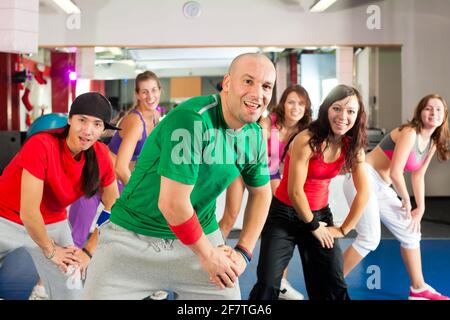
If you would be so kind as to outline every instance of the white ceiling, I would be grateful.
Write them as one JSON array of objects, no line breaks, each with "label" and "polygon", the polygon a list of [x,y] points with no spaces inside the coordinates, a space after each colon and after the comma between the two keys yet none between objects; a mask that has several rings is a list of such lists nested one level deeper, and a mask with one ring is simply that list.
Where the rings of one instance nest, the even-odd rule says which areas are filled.
[{"label": "white ceiling", "polygon": [[[152,70],[161,77],[202,76],[221,76],[226,73],[228,67],[233,58],[238,55],[245,52],[263,52],[278,51],[275,49],[251,47],[191,48],[102,48],[100,51],[96,46],[95,79],[109,79],[134,78],[136,74],[145,70]],[[317,0],[277,0],[284,4],[290,10],[296,8],[306,12]],[[381,0],[339,0],[327,11],[341,10],[351,7],[357,6],[372,1],[376,2]],[[40,12],[48,14],[55,10],[58,11],[52,0],[40,0]],[[77,0],[73,1],[77,4]],[[285,48],[277,48],[282,50]]]}]

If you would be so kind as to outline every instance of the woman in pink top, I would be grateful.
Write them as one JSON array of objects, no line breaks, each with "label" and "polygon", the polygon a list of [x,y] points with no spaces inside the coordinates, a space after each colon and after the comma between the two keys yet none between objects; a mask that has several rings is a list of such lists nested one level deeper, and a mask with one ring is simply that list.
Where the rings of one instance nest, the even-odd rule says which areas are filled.
[{"label": "woman in pink top", "polygon": [[[279,102],[273,110],[269,117],[261,118],[260,124],[263,129],[263,134],[267,142],[270,179],[272,193],[274,194],[280,182],[283,170],[285,150],[287,144],[296,134],[308,126],[311,121],[312,111],[309,95],[305,88],[300,85],[290,85],[283,93]],[[223,217],[219,223],[220,228],[225,238],[228,236],[239,214],[242,202],[245,185],[241,177],[239,177],[227,188],[226,199],[226,203]],[[287,267],[283,275],[280,299],[291,300],[303,300],[303,295],[292,287],[287,280]]]},{"label": "woman in pink top", "polygon": [[[366,170],[369,175],[371,190],[370,199],[362,217],[356,227],[358,235],[355,241],[346,251],[344,255],[344,273],[346,277],[357,264],[371,251],[375,250],[379,244],[381,235],[380,220],[396,237],[401,243],[400,249],[411,283],[409,299],[419,300],[449,300],[446,296],[440,294],[424,281],[421,262],[420,242],[421,238],[420,227],[421,220],[425,210],[425,189],[424,176],[433,156],[437,151],[439,160],[446,161],[449,157],[448,142],[450,137],[447,123],[448,111],[448,105],[442,97],[436,94],[431,94],[422,98],[415,110],[413,120],[393,130],[366,156]],[[412,187],[417,207],[412,209],[404,175],[404,171],[410,171]],[[350,204],[354,196],[354,189],[347,178],[344,183],[344,192]],[[389,186],[393,185],[397,193]]]}]

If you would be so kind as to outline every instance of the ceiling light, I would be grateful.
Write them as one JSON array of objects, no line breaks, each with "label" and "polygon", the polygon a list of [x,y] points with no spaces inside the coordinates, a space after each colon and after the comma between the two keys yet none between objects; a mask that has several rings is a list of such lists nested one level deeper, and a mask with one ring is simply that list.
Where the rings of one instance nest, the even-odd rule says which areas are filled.
[{"label": "ceiling light", "polygon": [[134,66],[135,65],[135,61],[130,59],[114,60],[116,59],[96,59],[95,62],[96,65],[103,64],[109,64],[113,63],[122,64],[126,64],[130,66]]},{"label": "ceiling light", "polygon": [[70,0],[53,0],[53,2],[67,14],[80,14],[81,12],[78,6],[77,6]]},{"label": "ceiling light", "polygon": [[112,54],[117,56],[122,55],[123,55],[122,50],[118,47],[110,47],[109,50]]},{"label": "ceiling light", "polygon": [[286,48],[276,47],[263,47],[262,50],[262,52],[275,52],[279,53],[284,51],[285,49]]},{"label": "ceiling light", "polygon": [[95,52],[97,53],[106,52],[104,51],[108,51],[110,50],[106,47],[97,47],[96,45],[95,50]]},{"label": "ceiling light", "polygon": [[337,1],[338,0],[319,0],[310,8],[310,12],[322,12],[324,11]]},{"label": "ceiling light", "polygon": [[136,62],[135,61],[130,59],[125,59],[127,60],[123,60],[123,64],[124,63],[130,66],[135,66],[136,64]]}]

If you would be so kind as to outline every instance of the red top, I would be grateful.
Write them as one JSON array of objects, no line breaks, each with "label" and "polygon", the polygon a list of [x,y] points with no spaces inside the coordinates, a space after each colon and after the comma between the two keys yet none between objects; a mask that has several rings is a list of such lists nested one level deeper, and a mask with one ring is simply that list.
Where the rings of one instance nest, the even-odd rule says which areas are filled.
[{"label": "red top", "polygon": [[[344,155],[345,151],[343,148],[340,155],[337,160],[331,163],[327,163],[323,161],[323,155],[314,155],[309,161],[307,177],[304,186],[304,191],[306,194],[310,208],[313,211],[319,210],[327,206],[328,202],[328,196],[329,192],[328,187],[332,178],[338,175],[342,168],[345,162]],[[286,205],[292,206],[292,203],[288,195],[288,182],[289,170],[290,156],[288,153],[285,158],[285,162],[284,173],[279,186],[276,191],[275,196]]]},{"label": "red top", "polygon": [[[85,160],[84,153],[79,161],[74,160],[65,140],[46,133],[41,133],[33,136],[28,140],[6,168],[0,178],[0,216],[18,224],[23,224],[20,218],[20,197],[22,172],[24,168],[37,178],[44,181],[43,197],[41,202],[40,209],[45,224],[55,223],[67,219],[66,207],[82,196],[81,183],[82,170]],[[96,142],[93,146],[96,154],[99,167],[100,187],[109,186],[115,179],[115,175],[107,146],[100,142]]]}]

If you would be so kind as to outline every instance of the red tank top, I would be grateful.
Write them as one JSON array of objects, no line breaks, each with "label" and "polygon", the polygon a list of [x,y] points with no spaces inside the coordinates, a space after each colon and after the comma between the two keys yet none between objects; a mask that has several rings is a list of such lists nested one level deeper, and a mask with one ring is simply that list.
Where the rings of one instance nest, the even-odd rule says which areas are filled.
[{"label": "red tank top", "polygon": [[[304,191],[306,194],[310,208],[313,211],[319,210],[327,206],[328,202],[329,186],[331,179],[337,176],[343,167],[345,160],[344,156],[345,152],[345,144],[338,159],[331,163],[324,162],[322,154],[313,156],[309,161],[308,172],[304,187]],[[286,205],[292,206],[292,203],[288,195],[288,181],[289,171],[290,155],[286,154],[285,161],[284,173],[279,186],[276,191],[275,196]]]}]

